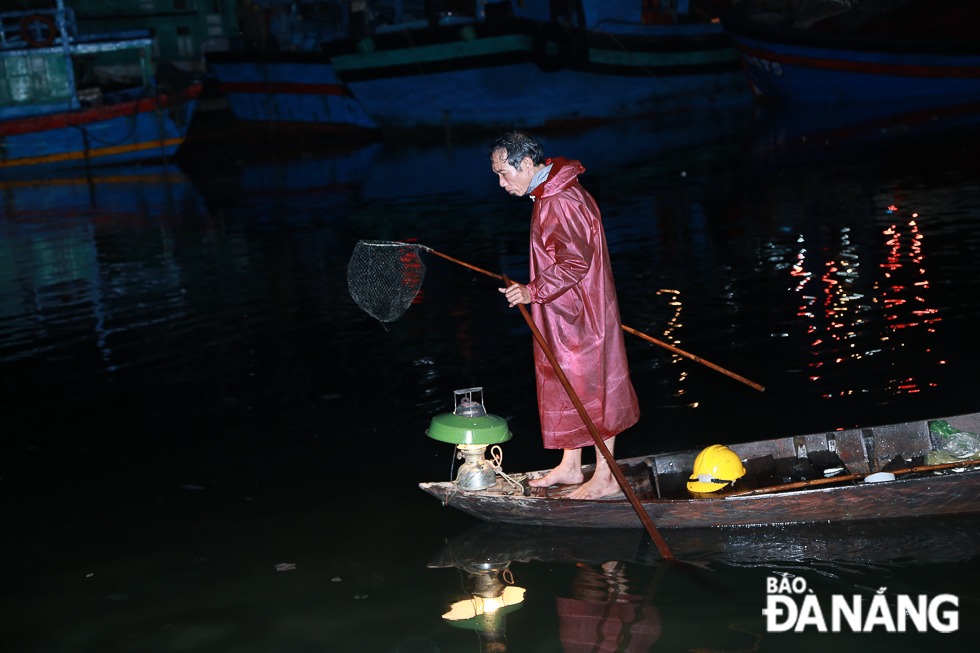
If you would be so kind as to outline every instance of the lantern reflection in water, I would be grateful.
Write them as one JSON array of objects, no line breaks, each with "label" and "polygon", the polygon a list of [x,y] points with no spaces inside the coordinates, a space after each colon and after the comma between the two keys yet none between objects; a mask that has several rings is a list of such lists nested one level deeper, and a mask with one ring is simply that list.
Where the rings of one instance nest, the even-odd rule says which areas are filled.
[{"label": "lantern reflection in water", "polygon": [[[637,653],[649,651],[662,634],[661,612],[653,605],[653,598],[668,568],[660,560],[643,531],[634,529],[606,530],[523,527],[484,523],[450,542],[427,566],[431,568],[456,568],[466,573],[467,600],[457,601],[443,618],[455,626],[479,631],[482,651],[507,651],[503,616],[520,607],[526,590],[515,586],[512,563],[556,563],[573,567],[570,595],[554,596],[560,642],[565,653],[610,652]],[[537,593],[538,609],[551,600]],[[542,587],[538,591],[547,594],[554,590]],[[528,578],[538,578],[530,568]],[[528,628],[526,618],[520,626]],[[650,575],[649,566],[656,567]]]},{"label": "lantern reflection in water", "polygon": [[459,567],[468,573],[467,584],[470,598],[452,603],[449,611],[441,617],[455,627],[476,631],[480,639],[482,651],[501,653],[506,650],[506,622],[505,615],[521,608],[524,600],[525,589],[513,585],[513,578],[508,568],[509,561],[500,563],[487,562],[466,564]]}]

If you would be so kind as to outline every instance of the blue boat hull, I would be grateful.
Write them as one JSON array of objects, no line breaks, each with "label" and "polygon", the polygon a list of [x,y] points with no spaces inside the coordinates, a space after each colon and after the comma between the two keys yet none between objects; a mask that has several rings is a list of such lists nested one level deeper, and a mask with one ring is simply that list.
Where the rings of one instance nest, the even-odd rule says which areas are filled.
[{"label": "blue boat hull", "polygon": [[751,98],[736,54],[718,24],[652,27],[644,34],[615,34],[516,19],[503,24],[477,23],[463,27],[441,27],[376,35],[357,44],[357,51],[343,51],[344,44],[335,42],[325,47],[341,80],[345,82],[371,118],[381,127],[404,128],[448,126],[481,129],[548,126],[553,124],[604,121],[688,107],[702,107]]},{"label": "blue boat hull", "polygon": [[945,39],[854,35],[762,25],[741,17],[729,17],[723,23],[743,59],[746,73],[757,96],[777,99],[788,104],[799,104],[865,101],[900,102],[909,106],[926,107],[954,102],[958,104],[980,100],[980,42]]},{"label": "blue boat hull", "polygon": [[179,94],[152,96],[112,105],[4,121],[0,122],[0,167],[5,176],[24,171],[32,174],[39,169],[58,169],[97,165],[102,166],[172,156],[184,141],[201,86],[194,86]]},{"label": "blue boat hull", "polygon": [[374,129],[375,125],[348,90],[336,77],[330,61],[320,54],[298,53],[253,53],[223,52],[208,54],[208,60],[219,81],[219,90],[224,93],[237,120],[252,122],[308,123],[308,125],[339,131],[352,131]]},{"label": "blue boat hull", "polygon": [[419,78],[396,78],[349,84],[366,110],[381,125],[394,128],[441,127],[448,124],[454,127],[500,129],[516,127],[535,127],[603,121],[692,107],[714,106],[724,100],[745,99],[749,97],[741,71],[711,75],[710,81],[701,76],[677,76],[666,81],[644,84],[631,77],[614,77],[579,71],[542,72],[535,64],[519,64],[488,69],[443,73]]}]

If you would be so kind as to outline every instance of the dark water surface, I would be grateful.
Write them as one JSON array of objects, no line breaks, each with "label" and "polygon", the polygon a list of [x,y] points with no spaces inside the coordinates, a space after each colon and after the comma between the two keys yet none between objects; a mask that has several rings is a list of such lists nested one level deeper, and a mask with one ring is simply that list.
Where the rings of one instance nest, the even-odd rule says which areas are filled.
[{"label": "dark water surface", "polygon": [[[450,479],[453,449],[423,436],[431,416],[451,409],[453,389],[482,384],[490,411],[508,418],[515,438],[503,447],[509,471],[551,467],[559,455],[540,448],[529,333],[516,309],[506,308],[494,281],[431,255],[420,301],[387,329],[358,309],[347,292],[346,265],[357,239],[412,239],[475,265],[526,281],[529,204],[499,190],[479,141],[446,145],[387,143],[288,154],[200,145],[175,165],[0,182],[0,357],[2,390],[0,651],[8,652],[131,651],[607,651],[731,651],[920,650],[938,645],[975,646],[980,610],[979,519],[664,533],[667,542],[709,568],[693,571],[662,567],[641,530],[618,533],[488,528],[422,494],[417,482]],[[764,394],[629,335],[626,346],[643,417],[616,445],[624,456],[980,411],[974,372],[980,362],[975,323],[980,314],[980,133],[967,115],[834,125],[830,118],[729,111],[629,122],[545,139],[547,152],[584,161],[583,183],[602,208],[625,323],[768,386]],[[940,595],[958,596],[959,629],[953,633],[766,633],[766,579],[776,571],[802,578],[828,604],[832,595]],[[494,636],[451,626],[440,617],[474,588],[472,561],[492,557],[527,594]]]}]

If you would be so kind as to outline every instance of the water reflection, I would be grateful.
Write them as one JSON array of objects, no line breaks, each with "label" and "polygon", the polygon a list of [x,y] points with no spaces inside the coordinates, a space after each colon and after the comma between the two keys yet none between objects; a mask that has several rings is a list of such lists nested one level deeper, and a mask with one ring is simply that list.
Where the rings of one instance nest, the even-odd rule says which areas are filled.
[{"label": "water reflection", "polygon": [[831,110],[818,103],[808,106],[783,107],[771,104],[757,106],[755,134],[751,148],[753,158],[787,162],[803,159],[825,162],[840,156],[852,154],[870,146],[882,146],[912,137],[917,137],[975,127],[980,121],[980,106],[976,103],[933,107],[923,106],[911,106],[907,103],[886,103],[879,102],[849,105]]},{"label": "water reflection", "polygon": [[[767,650],[778,643],[777,634],[766,634],[762,610],[766,604],[765,579],[771,576],[802,579],[822,593],[861,595],[865,601],[884,592],[893,608],[898,595],[942,592],[947,583],[931,576],[932,565],[968,562],[980,555],[980,521],[975,516],[942,519],[902,520],[840,524],[815,524],[760,528],[668,530],[663,533],[678,558],[701,565],[676,567],[663,563],[648,536],[642,530],[605,530],[549,528],[480,524],[451,541],[428,563],[429,568],[455,567],[473,577],[484,573],[498,589],[506,584],[520,584],[522,596],[538,610],[544,610],[557,589],[550,609],[557,615],[559,638],[565,651],[737,650]],[[570,582],[566,589],[557,588],[534,570],[540,564],[563,567]],[[676,610],[679,604],[695,607],[695,614],[709,615],[696,631],[683,631],[693,615]],[[494,646],[478,650],[507,650],[501,623]],[[665,632],[673,633],[660,646],[656,644]]]},{"label": "water reflection", "polygon": [[[631,573],[627,563],[613,557],[617,548],[630,561],[635,559],[633,549],[638,538],[636,532],[614,531],[609,538],[581,532],[570,533],[557,529],[522,529],[480,526],[450,543],[428,564],[429,568],[454,567],[465,572],[474,586],[473,598],[455,603],[444,619],[483,595],[504,597],[509,589],[523,599],[526,590],[515,586],[520,577],[511,566],[513,562],[552,561],[575,566],[570,595],[555,597],[555,609],[559,619],[558,636],[565,651],[648,651],[661,635],[661,617],[652,601],[665,566],[660,566],[651,583],[644,582]],[[499,609],[485,627],[481,625],[481,651],[507,651],[503,611]],[[574,554],[567,552],[567,545],[573,541]]]},{"label": "water reflection", "polygon": [[477,631],[481,651],[502,653],[507,650],[506,629],[506,615],[522,607],[525,589],[514,585],[513,576],[509,569],[510,560],[501,562],[483,561],[457,561],[455,565],[467,574],[468,598],[453,603],[447,613],[441,617],[454,627]]},{"label": "water reflection", "polygon": [[[880,402],[941,387],[946,356],[939,353],[941,339],[949,334],[948,305],[936,292],[937,285],[947,283],[944,263],[950,252],[949,238],[972,231],[967,215],[976,216],[976,188],[967,171],[975,165],[958,166],[967,144],[946,143],[955,131],[934,140],[907,132],[875,134],[875,139],[861,139],[855,130],[848,141],[816,140],[798,133],[795,140],[784,138],[792,125],[818,130],[832,123],[840,130],[849,118],[860,122],[862,113],[835,112],[823,118],[805,111],[776,113],[777,121],[760,120],[746,163],[758,174],[770,175],[778,183],[768,184],[745,210],[769,216],[774,230],[757,232],[767,240],[759,254],[763,265],[786,281],[785,314],[771,314],[772,336],[805,344],[806,351],[797,350],[803,365],[798,371],[824,399],[839,399],[859,394],[877,394]],[[941,172],[930,166],[942,151],[952,156]],[[975,123],[978,116],[963,114],[960,120]],[[782,142],[782,146],[759,149],[762,143]],[[929,121],[931,130],[938,130],[939,121]]]},{"label": "water reflection", "polygon": [[[669,289],[660,289],[656,295],[665,296],[670,300],[666,303],[673,309],[673,314],[669,316],[660,334],[665,342],[679,347],[682,342],[679,331],[684,326],[680,321],[680,316],[683,309],[683,304],[680,291]],[[675,398],[685,394],[686,390],[680,385],[686,378],[688,374],[686,371],[679,371],[677,380],[678,388],[674,393]],[[679,363],[683,361],[683,357],[675,353],[671,353],[671,363]]]},{"label": "water reflection", "polygon": [[638,652],[649,651],[661,634],[661,617],[656,607],[650,603],[656,588],[654,584],[646,593],[632,588],[626,565],[618,561],[608,561],[597,567],[582,563],[576,565],[576,574],[570,598],[556,598],[557,610],[560,619],[559,636],[565,651],[605,651]]},{"label": "water reflection", "polygon": [[[488,170],[482,141],[426,144],[395,142],[294,153],[206,150],[167,168],[0,182],[0,354],[5,432],[0,459],[1,504],[11,550],[2,562],[12,587],[3,605],[16,629],[11,651],[65,650],[449,650],[459,632],[441,619],[453,602],[511,586],[501,568],[482,587],[422,566],[445,536],[467,528],[470,519],[417,491],[418,481],[451,477],[453,451],[425,439],[424,428],[457,387],[484,386],[515,435],[507,451],[509,469],[542,469],[555,463],[540,447],[529,336],[519,315],[499,303],[494,283],[431,258],[420,301],[386,331],[350,300],[344,272],[357,239],[410,239],[519,280],[527,275],[528,204],[502,194]],[[974,412],[979,244],[978,132],[915,129],[878,132],[870,147],[854,129],[841,141],[792,138],[789,125],[738,110],[672,115],[545,137],[549,153],[584,160],[583,183],[602,207],[624,322],[768,386],[762,395],[632,337],[626,343],[644,420],[616,443],[625,456]],[[661,568],[642,532],[601,533],[594,551],[585,532],[515,535],[493,530],[486,560],[506,566],[525,600],[504,618],[510,649],[556,650],[560,638],[587,631],[615,644],[631,623],[635,642],[656,640],[653,650],[751,650],[763,628],[764,577],[775,570],[801,575],[827,593],[946,590],[969,598],[977,581],[975,524],[919,522],[888,534],[867,525],[668,533],[675,553],[709,563],[708,586]],[[827,640],[777,641],[773,650],[814,650]]]},{"label": "water reflection", "polygon": [[[812,255],[808,255],[806,238],[802,235],[797,240],[799,248],[789,273],[794,279],[793,291],[799,295],[800,303],[797,314],[806,324],[806,333],[810,340],[810,381],[820,380],[824,366],[851,365],[866,356],[897,354],[905,356],[920,353],[901,349],[908,344],[912,348],[924,348],[924,353],[932,351],[929,340],[899,330],[919,327],[931,334],[937,333],[936,323],[941,321],[938,308],[929,308],[929,285],[924,250],[926,243],[913,214],[904,233],[894,223],[882,232],[887,240],[879,239],[877,253],[871,247],[861,248],[852,239],[850,227],[841,228],[833,242],[826,243]],[[895,394],[918,392],[922,379],[904,378],[889,381],[888,390]],[[861,392],[863,388],[841,387],[834,393],[841,396]],[[892,206],[887,209],[888,214],[896,213],[897,208]]]},{"label": "water reflection", "polygon": [[[180,203],[196,201],[186,176],[169,168],[148,168],[137,174],[109,171],[0,182],[4,212],[0,227],[0,257],[4,289],[0,306],[0,362],[46,354],[74,344],[80,337],[93,343],[108,370],[116,365],[107,339],[115,331],[124,331],[167,319],[180,311],[179,270],[173,255],[173,232]],[[129,255],[131,260],[112,260],[112,243],[122,231],[145,231],[148,227],[156,231],[143,250]],[[138,316],[125,317],[121,304],[138,298],[145,301],[147,291],[152,292],[153,309],[141,302]]]},{"label": "water reflection", "polygon": [[[967,561],[980,554],[980,520],[975,515],[940,519],[927,517],[914,520],[894,520],[729,528],[667,529],[663,533],[676,557],[693,562],[741,566],[800,565],[815,563],[857,567],[891,563],[916,565]],[[500,566],[505,561],[527,562],[533,560],[600,565],[610,561],[659,567],[661,557],[645,532],[639,529],[598,529],[530,527],[502,524],[479,524],[451,541],[430,563],[429,567],[471,565],[493,560]]]}]

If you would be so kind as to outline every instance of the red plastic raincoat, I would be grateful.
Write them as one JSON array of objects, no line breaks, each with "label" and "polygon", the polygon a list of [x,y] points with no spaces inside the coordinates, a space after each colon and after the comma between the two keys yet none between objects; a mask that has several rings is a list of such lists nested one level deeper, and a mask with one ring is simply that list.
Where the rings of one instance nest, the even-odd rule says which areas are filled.
[{"label": "red plastic raincoat", "polygon": [[[553,166],[547,179],[530,193],[535,199],[531,222],[530,291],[532,317],[582,402],[603,440],[613,436],[639,421],[639,407],[629,376],[617,299],[600,213],[594,200],[576,180],[585,169],[579,161],[556,158],[545,161]],[[539,409],[545,448],[573,449],[593,444],[591,436],[542,350],[535,341],[534,353]]]}]

